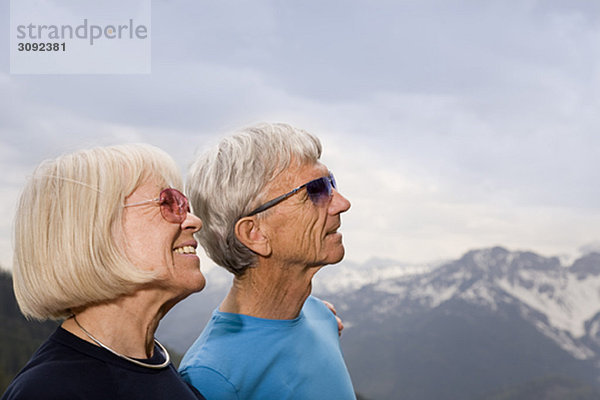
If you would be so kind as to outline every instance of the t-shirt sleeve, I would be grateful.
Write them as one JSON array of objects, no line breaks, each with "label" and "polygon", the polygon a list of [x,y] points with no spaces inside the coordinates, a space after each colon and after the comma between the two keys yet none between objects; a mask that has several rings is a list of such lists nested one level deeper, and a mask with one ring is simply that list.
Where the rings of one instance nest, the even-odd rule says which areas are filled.
[{"label": "t-shirt sleeve", "polygon": [[188,367],[180,371],[182,378],[197,389],[207,400],[239,400],[238,393],[233,384],[217,371],[211,368],[199,366],[201,367]]}]

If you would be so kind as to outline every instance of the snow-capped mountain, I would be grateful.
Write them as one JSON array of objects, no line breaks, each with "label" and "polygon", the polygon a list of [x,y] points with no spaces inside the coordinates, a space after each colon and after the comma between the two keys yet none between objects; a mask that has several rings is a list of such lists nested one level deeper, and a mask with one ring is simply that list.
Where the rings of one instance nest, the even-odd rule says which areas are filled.
[{"label": "snow-capped mountain", "polygon": [[396,281],[406,279],[410,279],[415,276],[424,274],[433,270],[443,263],[441,262],[434,262],[423,264],[412,264],[404,263],[389,259],[372,258],[361,265],[350,261],[344,262],[338,265],[327,266],[320,270],[313,280],[313,291],[316,293],[334,293],[354,291],[371,284],[376,284],[392,280]]},{"label": "snow-capped mountain", "polygon": [[377,267],[374,263],[363,269],[346,266],[335,272],[332,268],[327,273],[344,275],[336,279],[315,283],[315,290],[324,295],[351,291],[366,287],[375,292],[387,295],[385,301],[373,305],[373,312],[385,316],[392,312],[399,314],[420,312],[424,309],[433,309],[453,299],[460,299],[471,304],[482,306],[494,312],[502,303],[518,305],[521,316],[535,324],[536,328],[578,359],[588,359],[600,356],[600,254],[594,253],[577,260],[572,266],[563,266],[557,257],[547,258],[528,252],[511,252],[499,247],[489,249],[470,251],[459,260],[440,265],[427,265],[413,266],[381,261]]},{"label": "snow-capped mountain", "polygon": [[[556,257],[543,257],[530,252],[512,251],[496,247],[468,252],[459,260],[428,266],[409,266],[396,263],[397,275],[383,274],[384,279],[373,279],[374,273],[365,267],[365,285],[346,285],[344,276],[338,279],[338,287],[315,285],[315,289],[324,289],[319,295],[335,303],[346,324],[342,344],[357,390],[374,399],[412,398],[417,399],[478,399],[503,387],[549,376],[564,376],[592,385],[598,385],[600,376],[600,254],[590,254],[565,267]],[[389,262],[381,265],[382,271],[393,264]]]},{"label": "snow-capped mountain", "polygon": [[[591,253],[568,265],[562,265],[559,258],[541,256],[527,251],[511,251],[496,247],[471,251],[458,260],[420,265],[412,265],[392,260],[374,259],[362,264],[346,262],[324,268],[314,279],[313,293],[334,303],[346,326],[342,338],[342,346],[356,389],[368,399],[480,399],[509,386],[549,376],[562,376],[592,387],[600,385],[600,253]],[[207,290],[176,307],[161,325],[176,328],[159,331],[163,340],[181,352],[189,346],[220,299],[225,295],[229,282],[218,268],[207,272]]]}]

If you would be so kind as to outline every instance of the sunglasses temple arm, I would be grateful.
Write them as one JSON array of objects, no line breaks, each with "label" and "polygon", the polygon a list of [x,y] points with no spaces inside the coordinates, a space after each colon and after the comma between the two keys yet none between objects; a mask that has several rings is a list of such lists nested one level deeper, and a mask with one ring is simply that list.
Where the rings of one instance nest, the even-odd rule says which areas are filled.
[{"label": "sunglasses temple arm", "polygon": [[124,207],[138,206],[139,205],[146,204],[152,202],[156,202],[160,201],[160,198],[155,198],[157,199],[152,199],[139,202],[135,203],[127,204],[124,205]]},{"label": "sunglasses temple arm", "polygon": [[295,189],[290,192],[287,193],[269,201],[258,207],[248,214],[245,216],[252,216],[257,214],[265,210],[274,206],[275,205],[291,196],[304,187],[306,185],[302,185],[302,186]]}]

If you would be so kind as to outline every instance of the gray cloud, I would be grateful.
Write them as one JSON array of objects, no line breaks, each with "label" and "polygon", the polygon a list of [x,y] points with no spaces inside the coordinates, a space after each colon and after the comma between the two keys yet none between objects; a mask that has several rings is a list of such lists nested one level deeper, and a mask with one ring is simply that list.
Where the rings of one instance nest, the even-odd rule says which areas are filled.
[{"label": "gray cloud", "polygon": [[[598,44],[600,5],[590,2],[532,1],[343,1],[319,2],[241,1],[199,2],[173,0],[152,2],[152,75],[8,75],[8,62],[0,59],[0,164],[10,172],[1,177],[5,205],[9,210],[27,174],[44,158],[91,145],[143,141],[161,146],[176,158],[184,171],[198,148],[215,141],[221,133],[258,120],[283,120],[306,128],[320,135],[326,144],[324,158],[335,170],[354,206],[343,220],[350,257],[361,258],[378,255],[410,260],[452,257],[473,246],[504,244],[551,253],[573,251],[584,243],[599,240],[600,231],[590,223],[599,213],[599,149],[600,57]],[[0,254],[9,252],[10,216],[0,221]],[[0,2],[0,19],[8,26],[8,2]],[[8,54],[8,40],[0,41],[0,51]]]}]

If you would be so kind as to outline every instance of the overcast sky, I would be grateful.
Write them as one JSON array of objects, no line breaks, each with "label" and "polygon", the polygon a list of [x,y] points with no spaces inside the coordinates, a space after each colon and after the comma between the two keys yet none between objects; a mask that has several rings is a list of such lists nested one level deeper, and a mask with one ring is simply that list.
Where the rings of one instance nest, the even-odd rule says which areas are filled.
[{"label": "overcast sky", "polygon": [[353,203],[342,224],[348,260],[363,261],[374,256],[414,262],[454,258],[471,249],[499,245],[551,255],[578,255],[582,246],[600,242],[600,1],[511,0],[473,1],[426,0],[404,1],[350,0],[152,1],[152,73],[144,75],[11,75],[9,68],[9,0],[0,0],[0,15],[4,39],[0,40],[0,207],[0,265],[10,267],[12,222],[18,193],[35,166],[44,159],[84,147],[129,142],[147,142],[163,148],[177,160],[183,173],[197,152],[231,130],[259,121],[283,121],[317,134],[324,143],[323,161],[335,172],[342,193]]}]

